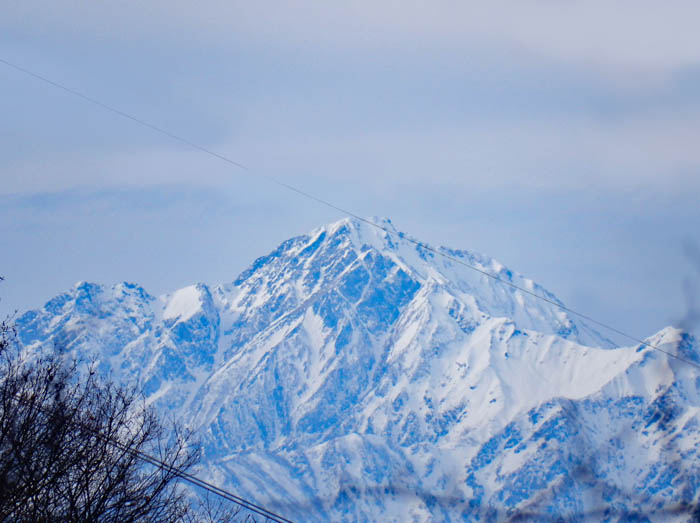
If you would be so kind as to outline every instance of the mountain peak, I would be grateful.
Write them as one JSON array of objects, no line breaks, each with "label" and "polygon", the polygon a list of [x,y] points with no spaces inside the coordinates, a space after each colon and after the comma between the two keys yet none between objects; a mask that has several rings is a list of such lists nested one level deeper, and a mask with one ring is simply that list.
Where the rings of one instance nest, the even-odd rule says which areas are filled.
[{"label": "mountain peak", "polygon": [[348,216],[341,219],[322,226],[318,229],[324,229],[332,233],[333,232],[343,227],[348,227],[354,230],[361,231],[370,228],[376,230],[378,227],[383,229],[396,230],[390,218],[378,216],[372,216],[364,218],[360,218],[351,216]]},{"label": "mountain peak", "polygon": [[361,219],[356,217],[347,217],[332,223],[319,227],[310,233],[310,237],[314,239],[320,235],[325,233],[328,237],[333,237],[342,236],[347,238],[351,243],[357,247],[365,245],[371,245],[381,250],[394,248],[395,246],[392,236],[404,236],[404,233],[398,231],[390,219],[386,217],[380,217],[375,216]]},{"label": "mountain peak", "polygon": [[[699,440],[697,406],[700,395],[695,374],[662,352],[639,346],[612,347],[594,329],[531,294],[557,300],[539,285],[487,256],[441,247],[444,257],[405,240],[390,220],[345,218],[289,240],[258,259],[231,284],[210,288],[200,283],[153,299],[138,285],[125,283],[108,287],[83,282],[38,310],[26,313],[16,321],[21,342],[34,351],[55,345],[98,362],[101,371],[140,386],[150,402],[199,432],[204,445],[202,474],[218,478],[225,487],[262,502],[283,498],[292,520],[346,520],[470,519],[477,509],[499,508],[486,519],[506,519],[519,511],[576,517],[570,511],[587,503],[631,503],[622,488],[593,489],[589,480],[595,473],[606,484],[639,484],[646,508],[680,498],[677,492],[697,493]],[[667,352],[698,361],[697,341],[672,328],[647,339]],[[658,449],[668,447],[670,466],[658,459]],[[669,442],[683,435],[682,456]],[[681,461],[688,464],[687,473],[674,465]],[[519,290],[481,272],[517,285]]]},{"label": "mountain peak", "polygon": [[[473,304],[472,308],[492,317],[505,317],[514,320],[519,328],[551,333],[586,344],[597,346],[612,347],[612,343],[586,323],[547,302],[561,303],[553,294],[534,282],[493,259],[473,252],[442,247],[425,249],[428,244],[399,231],[390,219],[375,217],[364,220],[352,217],[340,220],[320,227],[307,234],[285,241],[269,254],[259,258],[235,280],[232,288],[259,288],[262,284],[269,289],[270,299],[301,303],[310,298],[316,289],[327,289],[352,275],[370,273],[380,270],[400,271],[417,286],[442,290],[446,299],[466,300]],[[354,295],[351,289],[357,283],[347,283],[344,288]],[[538,299],[533,294],[543,297],[548,301]]]}]

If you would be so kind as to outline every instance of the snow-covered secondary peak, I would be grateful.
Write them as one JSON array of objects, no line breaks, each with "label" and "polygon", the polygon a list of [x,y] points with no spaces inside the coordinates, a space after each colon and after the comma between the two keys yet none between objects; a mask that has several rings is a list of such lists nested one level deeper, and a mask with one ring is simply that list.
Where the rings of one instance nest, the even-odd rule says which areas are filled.
[{"label": "snow-covered secondary peak", "polygon": [[106,286],[82,282],[16,321],[20,340],[28,349],[57,348],[96,359],[102,371],[141,388],[152,405],[188,424],[202,436],[204,457],[200,474],[294,520],[506,520],[528,514],[536,519],[608,519],[637,510],[665,519],[664,508],[699,502],[700,379],[696,368],[667,354],[700,363],[699,342],[679,329],[667,328],[647,339],[648,344],[617,348],[587,325],[537,296],[561,303],[544,288],[489,257],[462,250],[429,246],[397,230],[387,218],[357,219],[343,219],[287,241],[255,261],[234,282],[214,287],[199,283],[156,298],[134,283]]}]

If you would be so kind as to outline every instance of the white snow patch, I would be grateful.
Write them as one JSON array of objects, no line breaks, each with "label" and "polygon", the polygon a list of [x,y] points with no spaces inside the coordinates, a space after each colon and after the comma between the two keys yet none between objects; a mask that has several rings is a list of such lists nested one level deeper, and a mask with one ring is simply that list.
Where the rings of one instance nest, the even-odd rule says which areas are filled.
[{"label": "white snow patch", "polygon": [[170,296],[162,316],[164,320],[171,319],[178,319],[181,321],[185,321],[195,315],[201,308],[201,292],[195,284],[181,289],[175,292]]}]

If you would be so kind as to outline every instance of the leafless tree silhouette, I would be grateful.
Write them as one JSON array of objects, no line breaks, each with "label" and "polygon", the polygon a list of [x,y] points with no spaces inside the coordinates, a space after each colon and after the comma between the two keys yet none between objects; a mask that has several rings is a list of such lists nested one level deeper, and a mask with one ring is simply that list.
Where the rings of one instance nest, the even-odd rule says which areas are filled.
[{"label": "leafless tree silhouette", "polygon": [[[187,470],[195,463],[198,454],[182,431],[172,433],[163,426],[153,411],[140,402],[136,393],[98,378],[92,365],[80,370],[75,361],[66,362],[57,354],[26,357],[14,341],[12,328],[4,321],[0,326],[0,521],[182,521],[189,514],[189,504],[185,491],[177,485],[177,470]],[[137,452],[147,452],[169,465],[165,469],[143,464]]]}]

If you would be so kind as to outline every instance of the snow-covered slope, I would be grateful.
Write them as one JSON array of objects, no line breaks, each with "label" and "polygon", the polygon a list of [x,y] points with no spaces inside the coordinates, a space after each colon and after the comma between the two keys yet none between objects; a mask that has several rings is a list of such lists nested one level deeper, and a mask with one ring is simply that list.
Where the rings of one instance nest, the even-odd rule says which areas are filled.
[{"label": "snow-covered slope", "polygon": [[[52,346],[97,358],[103,371],[141,386],[152,404],[197,428],[204,442],[202,474],[263,505],[297,520],[491,520],[526,515],[613,518],[639,511],[654,520],[684,515],[700,494],[700,410],[700,374],[696,368],[648,347],[616,347],[594,329],[550,304],[356,220],[346,219],[284,242],[275,251],[259,259],[232,283],[212,288],[199,284],[156,298],[137,285],[123,283],[109,288],[84,282],[17,320],[21,341],[29,348]],[[488,257],[441,247],[442,252],[556,302],[550,292]],[[653,336],[649,342],[700,363],[698,342],[670,327]],[[388,219],[380,225],[394,230]]]}]

